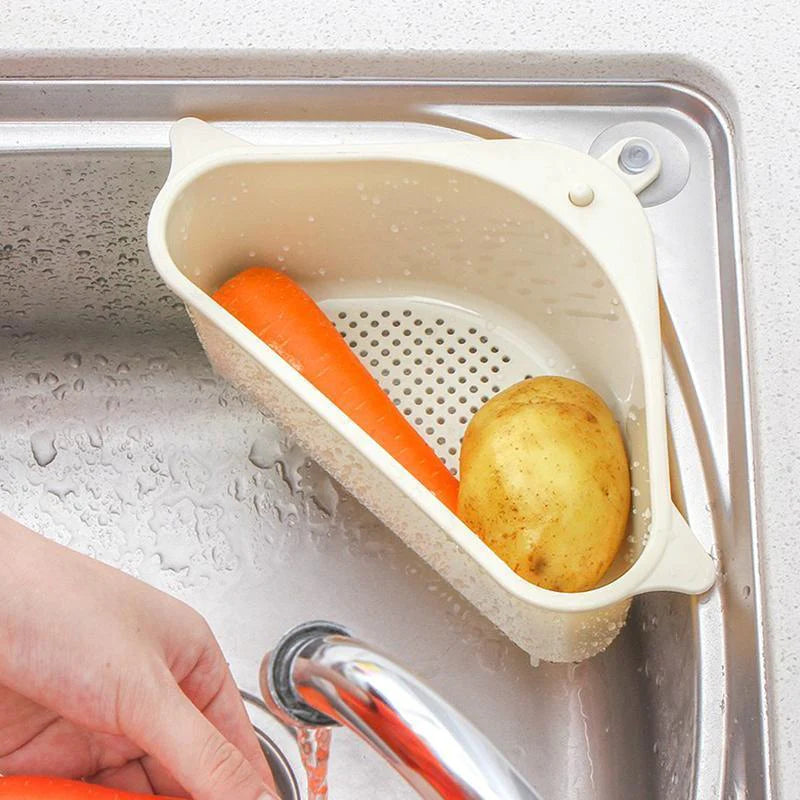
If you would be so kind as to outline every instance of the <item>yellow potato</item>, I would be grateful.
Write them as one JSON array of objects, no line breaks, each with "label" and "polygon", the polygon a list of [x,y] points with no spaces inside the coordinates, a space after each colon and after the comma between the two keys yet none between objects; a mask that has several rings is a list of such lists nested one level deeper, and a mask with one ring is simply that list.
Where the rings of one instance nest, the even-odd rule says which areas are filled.
[{"label": "yellow potato", "polygon": [[626,453],[618,426],[605,402],[586,385],[566,378],[547,376],[522,381],[492,398],[476,414],[467,427],[461,450],[458,512],[463,521],[519,575],[544,588],[568,592],[582,591],[594,587],[612,562],[624,538],[630,507],[630,475]]}]

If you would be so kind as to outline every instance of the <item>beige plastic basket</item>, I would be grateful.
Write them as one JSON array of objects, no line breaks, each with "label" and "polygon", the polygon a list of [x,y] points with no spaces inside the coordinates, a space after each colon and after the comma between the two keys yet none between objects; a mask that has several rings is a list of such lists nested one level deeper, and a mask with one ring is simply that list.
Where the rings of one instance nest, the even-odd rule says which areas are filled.
[{"label": "beige plastic basket", "polygon": [[[583,660],[606,647],[622,627],[632,596],[657,589],[700,594],[714,582],[714,565],[670,500],[655,258],[649,226],[632,188],[604,163],[576,151],[544,142],[513,140],[423,144],[257,148],[198,120],[186,119],[173,126],[173,169],[153,206],[148,233],[151,256],[164,281],[184,300],[214,369],[251,395],[294,435],[307,451],[496,625],[535,658],[558,661]],[[628,541],[599,588],[573,595],[541,589],[518,576],[437,499],[322,394],[209,296],[223,281],[250,264],[282,267],[311,293],[406,416],[454,471],[464,425],[484,400],[527,375],[558,374],[583,380],[603,396],[621,424],[632,467],[633,507]]]}]

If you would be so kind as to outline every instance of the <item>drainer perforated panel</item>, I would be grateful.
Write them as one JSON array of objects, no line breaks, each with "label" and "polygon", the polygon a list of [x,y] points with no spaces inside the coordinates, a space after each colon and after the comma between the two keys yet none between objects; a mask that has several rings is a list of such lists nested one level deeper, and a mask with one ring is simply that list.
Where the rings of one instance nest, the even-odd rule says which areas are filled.
[{"label": "drainer perforated panel", "polygon": [[555,360],[548,364],[479,315],[435,301],[397,298],[341,299],[324,300],[321,304],[344,338],[397,406],[432,447],[452,472],[457,475],[460,444],[466,425],[477,410],[493,395],[525,377],[553,371]]}]

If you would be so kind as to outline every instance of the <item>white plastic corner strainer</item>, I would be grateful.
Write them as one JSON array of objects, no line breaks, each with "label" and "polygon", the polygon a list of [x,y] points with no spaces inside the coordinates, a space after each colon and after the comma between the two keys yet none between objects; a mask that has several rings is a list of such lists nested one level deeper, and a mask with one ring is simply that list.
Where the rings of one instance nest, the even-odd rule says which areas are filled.
[{"label": "white plastic corner strainer", "polygon": [[[565,147],[534,141],[508,140],[357,146],[255,147],[197,120],[187,119],[174,125],[172,172],[153,205],[148,233],[151,256],[164,281],[184,300],[214,368],[252,396],[300,441],[306,450],[504,632],[537,659],[579,661],[605,648],[623,625],[631,597],[651,590],[703,593],[714,582],[714,565],[673,505],[670,498],[655,258],[649,226],[634,192],[657,175],[657,163],[629,176],[629,184],[601,161]],[[456,470],[461,436],[471,415],[494,393],[529,375],[557,374],[584,380],[605,398],[622,428],[632,468],[633,510],[627,543],[599,587],[575,595],[545,590],[520,578],[453,514],[311,384],[208,296],[225,280],[250,264],[282,267],[311,293],[401,410],[451,469]],[[618,146],[604,158],[619,159]]]}]

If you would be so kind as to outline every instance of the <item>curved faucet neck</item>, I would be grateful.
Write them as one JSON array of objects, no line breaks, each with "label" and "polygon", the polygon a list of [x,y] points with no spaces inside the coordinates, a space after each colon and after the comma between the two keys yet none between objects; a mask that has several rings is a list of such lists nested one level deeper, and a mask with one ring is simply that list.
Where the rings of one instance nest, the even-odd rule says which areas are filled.
[{"label": "curved faucet neck", "polygon": [[337,626],[316,627],[309,625],[290,633],[268,659],[261,684],[294,724],[342,724],[352,729],[383,755],[422,797],[431,800],[540,800],[537,794],[489,741],[467,720],[435,693],[387,657],[348,635]]}]

